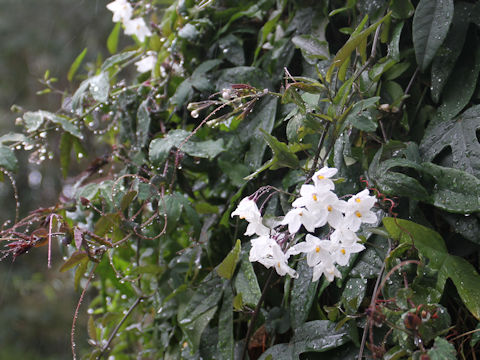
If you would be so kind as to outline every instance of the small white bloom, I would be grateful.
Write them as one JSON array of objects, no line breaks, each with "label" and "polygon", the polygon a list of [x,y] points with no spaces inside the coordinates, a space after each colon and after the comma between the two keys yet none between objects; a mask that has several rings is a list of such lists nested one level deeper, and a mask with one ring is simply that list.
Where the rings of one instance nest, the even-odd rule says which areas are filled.
[{"label": "small white bloom", "polygon": [[345,219],[344,226],[348,228],[353,231],[358,231],[362,223],[367,223],[372,224],[377,221],[377,217],[374,212],[370,211],[371,207],[375,204],[376,200],[374,196],[369,196],[369,190],[365,189],[348,200],[347,205],[345,212]]},{"label": "small white bloom", "polygon": [[313,268],[313,272],[312,281],[314,282],[318,280],[321,276],[323,273],[329,282],[333,281],[335,277],[337,277],[342,278],[341,274],[334,264],[333,261],[329,262],[327,261],[323,261],[317,265]]},{"label": "small white bloom", "polygon": [[300,189],[300,193],[301,197],[295,200],[292,204],[293,207],[300,207],[305,206],[308,210],[313,211],[317,210],[321,207],[322,201],[321,203],[322,198],[327,190],[323,191],[319,190],[313,185],[307,184],[303,184]]},{"label": "small white bloom", "polygon": [[307,210],[306,209],[302,207],[303,208],[292,208],[285,216],[281,223],[283,225],[288,225],[288,229],[290,233],[290,234],[294,234],[298,231],[302,224],[302,218]]},{"label": "small white bloom", "polygon": [[255,202],[248,197],[244,197],[241,201],[234,212],[231,213],[231,217],[235,216],[239,216],[241,220],[242,219],[246,219],[248,221],[261,217],[260,211],[259,210]]},{"label": "small white bloom", "polygon": [[148,27],[147,26],[143,18],[136,18],[134,19],[128,20],[124,22],[125,30],[125,34],[130,35],[135,35],[141,43],[144,41],[146,37],[148,37],[152,35],[152,33]]},{"label": "small white bloom", "polygon": [[365,249],[364,245],[358,243],[355,238],[358,239],[354,233],[347,229],[337,230],[337,231],[346,233],[346,237],[342,237],[341,241],[337,241],[341,236],[334,237],[335,240],[332,239],[332,246],[330,250],[331,251],[332,259],[341,266],[344,266],[348,264],[351,254],[360,252]]},{"label": "small white bloom", "polygon": [[368,195],[370,194],[370,193],[368,189],[364,189],[364,190],[355,195],[348,200],[348,205],[351,207],[362,208],[369,209],[373,207],[376,201],[376,197]]},{"label": "small white bloom", "polygon": [[323,167],[323,168],[319,170],[313,175],[312,179],[315,185],[318,189],[325,188],[328,190],[333,190],[335,188],[333,181],[329,179],[339,171],[335,168],[333,168]]},{"label": "small white bloom", "polygon": [[273,252],[272,248],[274,245],[278,245],[275,240],[268,236],[261,236],[251,240],[251,247],[249,255],[249,262],[255,262],[267,257],[273,257]]},{"label": "small white bloom", "polygon": [[307,257],[307,264],[312,267],[322,262],[327,261],[325,262],[331,261],[330,249],[332,245],[331,241],[326,240],[322,240],[310,234],[306,234],[306,242],[301,242],[288,249],[287,256],[295,255],[301,253],[306,253]]},{"label": "small white bloom", "polygon": [[275,244],[271,248],[272,252],[272,256],[265,257],[258,260],[257,261],[261,263],[266,267],[269,268],[273,266],[278,274],[281,276],[288,274],[293,278],[299,277],[295,270],[288,266],[288,259],[290,255],[284,253],[279,245],[275,241]]},{"label": "small white bloom", "polygon": [[133,9],[127,0],[116,0],[106,5],[107,9],[113,12],[113,17],[112,21],[115,22],[124,22],[129,21],[131,17],[133,12]]},{"label": "small white bloom", "polygon": [[153,70],[157,61],[157,56],[154,54],[150,54],[139,61],[135,63],[138,72],[141,73],[147,72]]},{"label": "small white bloom", "polygon": [[270,231],[270,229],[264,225],[262,221],[262,217],[252,219],[247,227],[246,231],[244,235],[250,236],[255,234],[260,236],[264,236],[269,235]]}]

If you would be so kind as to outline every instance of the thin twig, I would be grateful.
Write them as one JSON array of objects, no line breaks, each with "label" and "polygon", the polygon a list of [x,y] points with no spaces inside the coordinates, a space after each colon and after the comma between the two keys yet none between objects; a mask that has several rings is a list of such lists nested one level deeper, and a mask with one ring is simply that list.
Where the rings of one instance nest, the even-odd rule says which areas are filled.
[{"label": "thin twig", "polygon": [[[315,155],[312,166],[309,172],[307,178],[307,182],[312,177],[315,172],[320,156],[320,153],[322,148],[328,131],[331,123],[329,121],[326,125],[324,130],[321,136],[317,150],[315,154]],[[322,160],[322,166],[323,164],[323,158]]]},{"label": "thin twig", "polygon": [[75,343],[75,329],[76,323],[78,316],[79,310],[89,285],[94,275],[96,269],[99,263],[95,263],[87,280],[87,282],[81,294],[75,310],[74,316],[71,329],[71,346],[73,358],[73,360],[76,360]]},{"label": "thin twig", "polygon": [[271,269],[270,273],[267,279],[265,284],[260,298],[255,309],[251,319],[250,322],[247,332],[245,342],[240,359],[244,360],[246,355],[250,339],[252,335],[253,329],[261,307],[266,295],[268,289],[273,278],[274,270],[275,269]]}]

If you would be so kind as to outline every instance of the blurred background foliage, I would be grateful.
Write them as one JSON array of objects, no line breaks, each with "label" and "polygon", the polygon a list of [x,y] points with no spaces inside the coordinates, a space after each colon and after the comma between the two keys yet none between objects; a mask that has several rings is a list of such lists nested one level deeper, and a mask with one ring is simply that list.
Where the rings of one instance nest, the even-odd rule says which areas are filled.
[{"label": "blurred background foliage", "polygon": [[[65,89],[75,85],[68,84],[66,74],[73,60],[85,48],[89,49],[84,63],[96,61],[98,54],[106,56],[106,39],[113,26],[105,6],[108,0],[0,0],[0,129],[3,134],[14,129],[16,114],[9,110],[15,104],[25,109],[41,108],[54,111],[58,108],[61,96],[53,94],[39,96],[35,93],[44,88],[39,81],[48,69],[51,77],[58,77],[57,88]],[[26,257],[17,259],[13,267],[10,259],[0,262],[0,347],[0,359],[64,359],[71,357],[70,340],[70,326],[79,294],[74,291],[69,272],[60,274],[55,266],[48,271],[46,249],[40,249]],[[15,177],[20,196],[21,216],[38,207],[53,205],[58,197],[61,176],[58,167],[48,160],[39,165],[32,164],[22,157],[18,173]],[[0,182],[0,222],[12,219],[15,213],[15,202],[10,182]],[[77,326],[82,327],[87,321],[81,317]],[[79,331],[77,337],[85,336],[83,331]],[[61,257],[57,250],[53,256]],[[86,345],[86,340],[78,343]],[[85,310],[80,314],[85,316]]]}]

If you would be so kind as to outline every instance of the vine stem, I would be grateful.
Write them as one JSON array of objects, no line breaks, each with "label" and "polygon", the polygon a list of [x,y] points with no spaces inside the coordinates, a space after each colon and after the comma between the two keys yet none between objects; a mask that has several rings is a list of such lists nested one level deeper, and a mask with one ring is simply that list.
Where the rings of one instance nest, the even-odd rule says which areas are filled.
[{"label": "vine stem", "polygon": [[77,360],[75,349],[76,346],[75,341],[75,328],[78,317],[79,310],[82,303],[85,295],[90,283],[93,278],[96,269],[98,265],[98,263],[96,263],[92,269],[89,276],[87,280],[87,282],[81,294],[75,310],[74,316],[71,329],[71,347],[73,358],[73,360]]},{"label": "vine stem", "polygon": [[130,307],[118,324],[116,326],[110,335],[107,341],[103,347],[100,354],[99,353],[99,357],[103,356],[108,349],[111,343],[115,337],[118,332],[120,328],[129,316],[133,311],[139,304],[143,298],[143,296],[139,296],[135,301]]},{"label": "vine stem", "polygon": [[257,304],[253,314],[248,328],[247,331],[245,342],[240,359],[244,360],[246,355],[250,339],[252,335],[253,329],[259,313],[261,307],[265,298],[268,289],[273,278],[274,270],[275,269],[271,269],[270,273],[267,279],[265,284],[260,298]]}]

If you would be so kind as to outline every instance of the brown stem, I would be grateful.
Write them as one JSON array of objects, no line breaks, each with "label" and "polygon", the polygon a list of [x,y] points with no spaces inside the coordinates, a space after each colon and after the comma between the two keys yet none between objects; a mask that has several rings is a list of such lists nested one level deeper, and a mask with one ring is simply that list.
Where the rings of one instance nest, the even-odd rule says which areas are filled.
[{"label": "brown stem", "polygon": [[73,360],[76,360],[76,355],[75,348],[76,346],[74,336],[75,338],[75,329],[76,323],[78,316],[79,310],[82,303],[87,290],[90,283],[93,278],[95,271],[97,267],[98,263],[95,263],[87,280],[87,282],[81,294],[75,310],[74,316],[71,329],[71,351],[72,349]]}]

